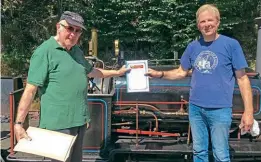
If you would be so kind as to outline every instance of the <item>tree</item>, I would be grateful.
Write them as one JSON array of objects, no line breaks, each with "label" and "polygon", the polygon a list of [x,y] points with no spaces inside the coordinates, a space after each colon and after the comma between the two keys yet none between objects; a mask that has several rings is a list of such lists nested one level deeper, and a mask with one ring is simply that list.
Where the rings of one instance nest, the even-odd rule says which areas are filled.
[{"label": "tree", "polygon": [[29,59],[35,48],[51,36],[55,34],[55,26],[62,12],[66,10],[70,10],[80,13],[85,20],[87,31],[83,33],[81,41],[81,47],[87,55],[88,43],[91,34],[90,30],[94,28],[98,29],[98,55],[100,59],[109,61],[113,56],[114,52],[113,46],[113,42],[116,38],[120,40],[120,48],[125,51],[126,59],[152,59],[173,58],[174,52],[178,52],[180,57],[188,43],[200,36],[196,27],[195,14],[199,6],[205,3],[215,3],[220,10],[221,14],[221,20],[220,33],[236,38],[239,40],[249,60],[254,60],[256,53],[256,42],[257,34],[254,21],[255,17],[261,16],[261,2],[258,0],[232,0],[228,1],[224,0],[205,0],[195,1],[173,0],[164,0],[160,1],[156,0],[84,0],[80,1],[72,0],[7,0],[2,3],[1,13],[2,29],[1,27],[2,39],[2,51],[1,55],[2,61],[6,66],[11,68],[12,75],[26,74],[28,69]]}]

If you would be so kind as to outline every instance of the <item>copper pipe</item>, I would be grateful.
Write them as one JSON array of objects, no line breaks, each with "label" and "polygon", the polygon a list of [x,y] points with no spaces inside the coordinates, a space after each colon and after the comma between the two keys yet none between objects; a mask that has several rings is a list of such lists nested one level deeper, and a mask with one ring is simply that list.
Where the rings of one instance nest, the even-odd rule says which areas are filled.
[{"label": "copper pipe", "polygon": [[[152,128],[152,124],[150,120],[149,125],[149,131],[153,130],[150,128]],[[149,136],[151,137],[151,133]]]},{"label": "copper pipe", "polygon": [[138,116],[139,118],[138,114],[139,112],[138,108],[138,104],[136,104],[136,148],[138,145],[138,129],[139,131],[138,124]]},{"label": "copper pipe", "polygon": [[[146,104],[138,104],[139,106],[143,106],[159,112],[164,115],[180,115],[184,116],[182,115],[187,116],[188,114],[189,113],[175,112],[163,112],[159,110],[159,109],[152,105]],[[119,106],[123,105],[127,106],[131,106],[136,105],[136,104],[129,103],[131,104],[123,103],[116,103],[115,105]]]},{"label": "copper pipe", "polygon": [[188,146],[190,144],[190,140],[191,132],[190,122],[188,126],[188,131],[187,144]]},{"label": "copper pipe", "polygon": [[180,100],[183,102],[185,102],[185,104],[188,104],[189,102],[183,99]]},{"label": "copper pipe", "polygon": [[234,116],[242,116],[243,112],[242,114],[236,113],[231,114]]},{"label": "copper pipe", "polygon": [[239,127],[237,137],[239,141],[240,139],[240,133],[241,129]]},{"label": "copper pipe", "polygon": [[10,106],[9,104],[10,112],[10,149],[11,153],[9,154],[14,155],[14,114],[13,110],[14,108],[13,104],[14,106],[13,101],[13,93],[10,93],[9,96],[9,102]]},{"label": "copper pipe", "polygon": [[[185,104],[189,103],[189,102],[183,99],[181,101],[183,102],[153,102],[140,101],[138,102],[143,103],[138,105],[143,106],[150,108],[159,112],[165,115],[179,115],[184,116],[182,115],[187,116],[188,114],[188,113],[172,112],[163,112],[154,106],[153,105],[149,105],[149,103],[154,104],[165,104],[163,103],[168,104],[182,104],[186,103]],[[136,105],[131,103],[133,103],[133,101],[119,101],[121,102],[117,102],[114,104],[119,106],[123,105],[130,106],[132,105]],[[236,116],[242,116],[243,112],[241,113],[234,113],[231,115]]]},{"label": "copper pipe", "polygon": [[155,126],[156,130],[155,130],[157,133],[158,129],[158,119],[156,115],[154,113],[146,111],[142,110],[144,111],[140,111],[141,114],[148,114],[153,116],[155,120]]},{"label": "copper pipe", "polygon": [[[142,106],[148,107],[152,109],[160,112],[160,110],[154,106],[147,104],[140,104],[140,103],[137,105]],[[128,106],[135,106],[138,104],[130,103],[115,103],[115,105],[119,106],[123,105]]]},{"label": "copper pipe", "polygon": [[[146,104],[138,104],[138,105],[153,109],[154,110],[155,110],[163,114],[164,115],[174,115],[178,116],[179,115],[184,116],[188,116],[188,113],[184,112],[186,113],[178,112],[163,112],[158,109],[154,106]],[[114,104],[116,105],[120,105],[118,106],[123,105],[129,106],[135,105],[137,104],[135,104]],[[236,113],[231,114],[234,116],[242,116],[243,112],[242,114]],[[121,111],[130,111],[128,110],[121,110],[117,111],[113,111],[117,113],[116,114],[120,112]]]},{"label": "copper pipe", "polygon": [[251,72],[253,73],[246,73],[246,75],[251,77],[258,76],[260,74],[256,72]]},{"label": "copper pipe", "polygon": [[117,111],[113,111],[113,114],[117,115],[120,114],[134,114],[137,112],[134,110],[119,110]]},{"label": "copper pipe", "polygon": [[184,107],[183,109],[183,104],[181,104],[179,112],[180,111],[181,112],[185,112]]},{"label": "copper pipe", "polygon": [[185,103],[183,104],[181,104],[180,112],[181,112],[185,113],[184,106],[184,104],[189,104],[187,103],[189,102],[183,99],[180,100]]},{"label": "copper pipe", "polygon": [[[144,104],[188,104],[189,102],[185,100],[178,102],[155,102],[151,101],[153,102],[147,101],[139,101],[139,103]],[[136,101],[117,101],[113,104],[131,104],[136,103]]]},{"label": "copper pipe", "polygon": [[121,125],[132,125],[134,123],[132,122],[124,122],[122,123],[113,123],[110,125],[116,125],[114,126]]},{"label": "copper pipe", "polygon": [[[140,114],[146,115],[144,114],[152,115],[153,116],[155,120],[155,124],[156,130],[154,131],[158,131],[158,126],[159,128],[158,123],[158,119],[156,115],[154,113],[146,111],[142,110],[144,111],[140,111]],[[129,114],[134,114],[137,112],[133,110],[120,110],[118,111],[114,111],[113,114],[119,114],[123,113],[124,115],[124,113]]]},{"label": "copper pipe", "polygon": [[152,113],[150,114],[153,115],[155,119],[155,125],[156,129],[155,132],[159,131],[158,130],[158,120],[156,115]]},{"label": "copper pipe", "polygon": [[133,130],[119,129],[112,129],[112,132],[123,133],[132,134],[139,133],[137,134],[148,135],[156,135],[160,136],[159,135],[163,136],[176,137],[180,137],[180,133],[170,133],[160,132],[146,131],[138,130],[138,133],[137,130]]}]

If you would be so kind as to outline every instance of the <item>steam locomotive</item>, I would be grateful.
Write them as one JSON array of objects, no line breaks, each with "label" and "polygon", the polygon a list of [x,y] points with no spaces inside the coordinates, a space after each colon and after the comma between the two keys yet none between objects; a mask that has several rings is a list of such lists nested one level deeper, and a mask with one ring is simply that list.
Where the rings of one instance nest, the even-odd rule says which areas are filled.
[{"label": "steam locomotive", "polygon": [[[86,131],[83,147],[83,154],[84,161],[169,161],[177,161],[178,158],[184,161],[191,161],[192,157],[192,140],[190,125],[188,121],[189,102],[190,76],[180,80],[172,81],[155,78],[150,79],[150,92],[127,93],[127,85],[126,76],[120,77],[101,79],[96,79],[91,78],[88,97],[90,111],[92,120],[90,126]],[[233,106],[233,119],[229,137],[231,160],[252,161],[261,161],[261,135],[253,136],[249,134],[242,135],[239,126],[244,107],[238,85],[236,84],[234,89]],[[259,25],[258,40],[257,64],[256,71],[249,70],[247,74],[250,78],[253,96],[254,113],[254,117],[261,128],[261,79],[259,74],[261,71],[261,20],[259,17],[257,21]],[[11,126],[11,146],[10,154],[7,159],[11,161],[50,161],[44,157],[32,157],[29,155],[20,156],[13,151],[15,141],[13,133],[13,127]],[[12,126],[18,98],[15,91],[10,97],[11,105],[10,110]],[[173,69],[173,66],[151,66],[150,68],[161,70]],[[94,60],[93,57],[87,57],[90,61],[97,62],[103,62],[98,59]],[[211,145],[209,149],[211,154]]]}]

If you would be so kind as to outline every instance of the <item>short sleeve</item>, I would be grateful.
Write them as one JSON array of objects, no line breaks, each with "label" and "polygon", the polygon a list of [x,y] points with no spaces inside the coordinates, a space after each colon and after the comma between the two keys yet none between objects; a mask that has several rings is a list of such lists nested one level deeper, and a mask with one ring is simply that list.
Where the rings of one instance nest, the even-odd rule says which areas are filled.
[{"label": "short sleeve", "polygon": [[47,77],[48,73],[48,55],[47,51],[37,50],[36,50],[32,56],[30,60],[30,65],[28,75],[27,82],[33,85],[39,86],[42,87]]},{"label": "short sleeve", "polygon": [[185,50],[182,56],[180,61],[181,65],[184,70],[188,70],[192,68],[190,57],[192,51],[191,49],[191,45],[189,44]]},{"label": "short sleeve", "polygon": [[85,62],[85,67],[87,75],[88,74],[93,70],[93,66],[84,58]]},{"label": "short sleeve", "polygon": [[243,51],[238,41],[235,41],[232,46],[232,64],[234,69],[237,70],[238,70],[248,67]]},{"label": "short sleeve", "polygon": [[81,49],[77,46],[76,47],[75,45],[74,50],[72,55],[76,58],[74,59],[83,66],[84,66],[86,73],[87,74],[89,74],[93,69],[92,65],[88,62],[84,56],[84,54]]}]

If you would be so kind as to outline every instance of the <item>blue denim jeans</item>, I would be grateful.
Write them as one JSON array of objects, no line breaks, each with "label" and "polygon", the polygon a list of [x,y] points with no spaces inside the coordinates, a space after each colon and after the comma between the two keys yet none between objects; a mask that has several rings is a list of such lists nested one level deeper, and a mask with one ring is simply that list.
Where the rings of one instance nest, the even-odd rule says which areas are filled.
[{"label": "blue denim jeans", "polygon": [[209,140],[209,135],[210,135],[213,153],[214,158],[216,162],[230,162],[229,145],[228,140],[229,136],[229,132],[232,120],[232,108],[229,107],[225,108],[206,108],[190,104],[189,107],[189,119],[191,127],[193,142],[193,156],[194,162],[208,162],[209,160],[208,154]]}]

